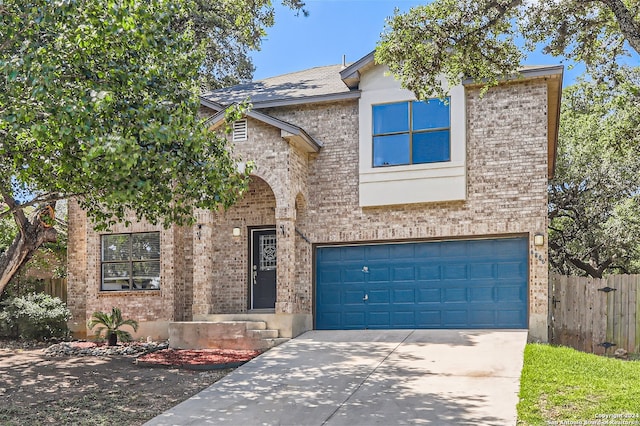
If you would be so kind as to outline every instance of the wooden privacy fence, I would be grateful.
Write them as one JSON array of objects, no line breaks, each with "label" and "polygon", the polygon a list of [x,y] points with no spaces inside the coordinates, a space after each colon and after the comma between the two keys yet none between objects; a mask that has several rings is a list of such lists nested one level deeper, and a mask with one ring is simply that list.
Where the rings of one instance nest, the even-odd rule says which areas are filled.
[{"label": "wooden privacy fence", "polygon": [[581,351],[599,354],[612,354],[618,347],[634,353],[640,352],[640,275],[614,275],[601,279],[550,274],[551,294],[551,334],[550,338],[552,343],[572,347]]},{"label": "wooden privacy fence", "polygon": [[60,298],[63,302],[67,303],[67,282],[66,278],[51,278],[49,279],[44,279],[44,287],[43,292],[48,294],[52,296]]}]

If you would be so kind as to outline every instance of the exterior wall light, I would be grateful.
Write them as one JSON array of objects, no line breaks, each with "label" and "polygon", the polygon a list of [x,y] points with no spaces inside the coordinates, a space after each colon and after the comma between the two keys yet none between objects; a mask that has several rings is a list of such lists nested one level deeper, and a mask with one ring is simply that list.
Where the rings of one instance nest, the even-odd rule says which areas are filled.
[{"label": "exterior wall light", "polygon": [[237,227],[234,227],[232,231],[232,235],[235,237],[237,237],[241,236],[241,228]]},{"label": "exterior wall light", "polygon": [[534,236],[534,245],[537,246],[543,246],[544,244],[544,234],[540,233],[536,233]]}]

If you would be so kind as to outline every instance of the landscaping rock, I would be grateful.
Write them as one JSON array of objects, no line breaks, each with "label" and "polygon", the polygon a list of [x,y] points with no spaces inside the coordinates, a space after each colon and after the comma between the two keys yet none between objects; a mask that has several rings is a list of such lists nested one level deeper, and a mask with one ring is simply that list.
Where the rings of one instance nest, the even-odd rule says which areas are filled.
[{"label": "landscaping rock", "polygon": [[621,348],[618,348],[614,353],[614,357],[620,359],[628,359],[628,353],[625,349]]},{"label": "landscaping rock", "polygon": [[133,342],[121,343],[115,346],[107,346],[106,344],[100,343],[81,341],[76,342],[64,342],[52,345],[44,350],[44,354],[51,357],[72,356],[124,356],[135,357],[152,352],[168,348],[168,342]]}]

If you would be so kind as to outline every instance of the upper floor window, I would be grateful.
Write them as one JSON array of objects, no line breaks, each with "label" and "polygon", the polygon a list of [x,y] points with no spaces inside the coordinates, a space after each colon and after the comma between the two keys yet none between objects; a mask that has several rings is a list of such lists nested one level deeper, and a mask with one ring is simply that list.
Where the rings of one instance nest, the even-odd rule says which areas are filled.
[{"label": "upper floor window", "polygon": [[450,161],[451,156],[450,143],[450,102],[437,99],[431,99],[424,101],[411,101],[387,104],[373,105],[373,167],[379,167],[440,162]]},{"label": "upper floor window", "polygon": [[160,289],[160,232],[149,232],[148,233],[116,234],[102,235],[101,246],[101,291]]}]

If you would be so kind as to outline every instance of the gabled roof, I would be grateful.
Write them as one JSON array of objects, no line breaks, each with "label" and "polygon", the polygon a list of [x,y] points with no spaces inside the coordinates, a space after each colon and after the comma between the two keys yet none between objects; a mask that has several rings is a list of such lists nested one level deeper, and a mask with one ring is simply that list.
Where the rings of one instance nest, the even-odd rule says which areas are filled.
[{"label": "gabled roof", "polygon": [[[201,104],[218,112],[209,121],[216,119],[216,124],[224,118],[225,105],[249,101],[252,105],[252,109],[247,116],[273,125],[281,129],[285,138],[285,134],[295,138],[309,152],[318,152],[321,145],[300,128],[262,113],[258,113],[255,109],[360,98],[359,84],[361,75],[375,66],[374,50],[362,58],[348,66],[334,65],[313,68],[209,92],[201,95]],[[548,145],[549,149],[548,168],[548,178],[553,177],[555,167],[563,70],[563,66],[524,66],[519,70],[519,74],[505,79],[504,81],[515,81],[521,78],[526,79],[545,78],[548,86]],[[462,84],[469,87],[478,83],[471,79],[464,79]]]},{"label": "gabled roof", "polygon": [[354,99],[360,97],[360,92],[356,90],[350,90],[341,79],[340,72],[342,65],[330,65],[282,75],[235,86],[211,91],[201,95],[202,99],[216,103],[223,103],[227,105],[231,103],[239,103],[249,100],[254,108],[258,109],[262,108],[304,103],[315,103],[325,101],[333,101],[343,99]]},{"label": "gabled roof", "polygon": [[[254,110],[250,110],[244,114],[246,116],[270,125],[281,130],[281,137],[304,151],[308,153],[317,153],[323,145],[313,138],[301,128],[271,116]],[[224,122],[225,118],[226,109],[221,109],[216,113],[205,121],[205,125],[216,128],[220,126]],[[213,107],[209,105],[220,105],[216,103],[211,103],[207,105],[203,103],[203,105]]]},{"label": "gabled roof", "polygon": [[359,84],[361,74],[376,65],[375,64],[374,57],[375,51],[373,51],[368,54],[362,58],[340,71],[340,75],[343,82],[350,88],[357,88]]}]

